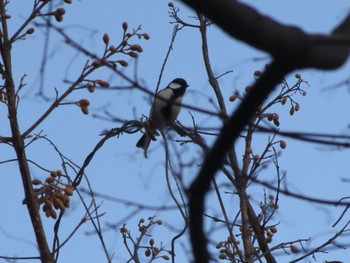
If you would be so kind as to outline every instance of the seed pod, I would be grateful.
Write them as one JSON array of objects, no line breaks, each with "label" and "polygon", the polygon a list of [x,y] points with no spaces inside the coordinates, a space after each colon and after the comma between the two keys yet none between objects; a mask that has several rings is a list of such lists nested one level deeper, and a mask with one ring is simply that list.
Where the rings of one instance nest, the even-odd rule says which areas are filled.
[{"label": "seed pod", "polygon": [[285,105],[286,101],[287,101],[287,97],[283,97],[281,100],[281,104],[284,105]]},{"label": "seed pod", "polygon": [[68,197],[66,202],[64,202],[65,207],[68,208],[70,207],[70,200]]},{"label": "seed pod", "polygon": [[300,105],[298,104],[297,103],[294,107],[295,111],[299,111],[300,109]]},{"label": "seed pod", "polygon": [[148,257],[151,255],[151,250],[149,249],[148,248],[145,252],[145,256]]},{"label": "seed pod", "polygon": [[41,180],[37,179],[33,179],[35,180],[32,180],[32,184],[35,185],[42,185],[42,184]]},{"label": "seed pod", "polygon": [[65,3],[70,4],[72,3],[72,0],[64,0]]},{"label": "seed pod", "polygon": [[55,212],[52,208],[50,211],[50,215],[54,220],[55,218],[56,220],[57,216],[56,210]]},{"label": "seed pod", "polygon": [[29,34],[33,34],[35,30],[33,29],[35,28],[29,28],[28,30],[27,28],[26,34],[31,35]]},{"label": "seed pod", "polygon": [[162,225],[162,220],[157,220],[157,222],[155,222],[159,225]]},{"label": "seed pod", "polygon": [[130,50],[139,52],[139,53],[143,52],[143,51],[142,47],[138,44],[134,44],[129,47],[130,49]]},{"label": "seed pod", "polygon": [[254,77],[259,77],[263,74],[262,73],[260,70],[256,70],[254,73]]},{"label": "seed pod", "polygon": [[279,143],[280,147],[283,149],[287,148],[285,147],[287,146],[285,141],[283,140],[282,139]]},{"label": "seed pod", "polygon": [[109,42],[109,35],[105,33],[103,36],[103,41],[107,46]]},{"label": "seed pod", "polygon": [[149,242],[149,243],[152,247],[154,244],[154,239],[150,239]]},{"label": "seed pod", "polygon": [[128,66],[128,62],[124,60],[118,60],[117,62],[124,67]]},{"label": "seed pod", "polygon": [[62,16],[65,14],[66,10],[63,8],[59,8],[56,10],[56,14]]},{"label": "seed pod", "polygon": [[96,80],[93,82],[97,84],[101,87],[108,87],[111,85],[106,81],[102,80],[98,79],[99,80]]},{"label": "seed pod", "polygon": [[160,251],[158,247],[154,247],[152,250],[152,254],[154,258],[159,252]]},{"label": "seed pod", "polygon": [[295,78],[300,79],[301,79],[301,76],[298,72],[296,75],[295,73]]},{"label": "seed pod", "polygon": [[106,59],[105,57],[101,59],[101,64],[104,65],[108,65],[109,63],[107,59],[107,57]]},{"label": "seed pod", "polygon": [[270,229],[270,230],[272,233],[276,233],[277,232],[277,228],[275,226],[271,226]]},{"label": "seed pod", "polygon": [[116,47],[114,45],[110,45],[112,46],[109,46],[109,50],[112,52],[115,52],[116,51]]},{"label": "seed pod", "polygon": [[63,20],[63,16],[61,15],[56,14],[55,17],[56,21],[58,22],[62,22]]},{"label": "seed pod", "polygon": [[138,56],[138,54],[132,51],[131,51],[127,53],[130,57],[135,58],[139,57]]},{"label": "seed pod", "polygon": [[125,32],[128,28],[128,23],[127,22],[123,22],[122,27]]},{"label": "seed pod", "polygon": [[90,101],[87,99],[82,99],[77,102],[78,104],[79,105],[83,107],[86,107],[90,105]]},{"label": "seed pod", "polygon": [[145,40],[149,40],[150,38],[150,36],[146,33],[142,34],[142,35]]},{"label": "seed pod", "polygon": [[147,230],[146,227],[147,226],[140,226],[139,229],[139,231],[143,233]]},{"label": "seed pod", "polygon": [[168,5],[168,7],[173,8],[174,6],[173,2],[169,2]]},{"label": "seed pod", "polygon": [[120,232],[123,233],[127,233],[128,231],[126,227],[124,226],[120,228]]},{"label": "seed pod", "polygon": [[47,184],[52,184],[55,180],[53,176],[50,176],[46,178],[45,181]]},{"label": "seed pod", "polygon": [[294,246],[296,245],[291,245],[290,248],[291,252],[294,253],[298,253],[299,251],[298,247]]},{"label": "seed pod", "polygon": [[71,196],[73,195],[74,190],[72,186],[67,186],[62,190],[64,191],[66,195]]},{"label": "seed pod", "polygon": [[51,215],[51,210],[46,210],[45,213],[46,217],[48,217],[48,219]]},{"label": "seed pod", "polygon": [[216,245],[217,250],[218,249],[222,247],[224,243],[222,241],[220,242],[217,244]]},{"label": "seed pod", "polygon": [[58,198],[54,198],[53,201],[54,205],[56,205],[55,208],[57,209],[56,206],[60,209],[60,210],[64,210],[65,208],[65,206],[63,202]]},{"label": "seed pod", "polygon": [[95,87],[93,85],[89,85],[87,88],[90,93],[93,93],[95,91]]},{"label": "seed pod", "polygon": [[38,200],[38,204],[40,205],[44,203],[45,202],[45,198],[44,197],[40,197]]},{"label": "seed pod", "polygon": [[102,65],[101,60],[95,60],[92,62],[92,66],[96,68],[101,66]]},{"label": "seed pod", "polygon": [[88,107],[81,106],[83,107],[80,107],[82,112],[86,115],[90,114],[89,113],[89,111]]},{"label": "seed pod", "polygon": [[164,256],[160,256],[165,260],[169,260],[170,259],[169,256],[165,255],[162,255]]},{"label": "seed pod", "polygon": [[229,98],[230,101],[232,102],[236,100],[237,99],[237,95],[231,95]]},{"label": "seed pod", "polygon": [[259,154],[255,154],[253,158],[254,162],[257,162],[260,158]]},{"label": "seed pod", "polygon": [[289,110],[290,115],[294,115],[294,110],[295,112],[293,105],[290,109],[290,112]]}]

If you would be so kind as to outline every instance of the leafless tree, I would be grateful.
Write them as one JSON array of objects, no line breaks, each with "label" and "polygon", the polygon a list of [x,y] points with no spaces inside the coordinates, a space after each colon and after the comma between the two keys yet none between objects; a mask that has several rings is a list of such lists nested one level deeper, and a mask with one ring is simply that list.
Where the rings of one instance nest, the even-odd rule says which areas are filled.
[{"label": "leafless tree", "polygon": [[[335,240],[348,230],[349,221],[333,236],[313,249],[305,249],[304,244],[309,240],[302,238],[271,244],[279,226],[273,220],[276,216],[281,196],[289,196],[313,203],[343,206],[344,211],[339,220],[347,213],[349,202],[345,199],[337,200],[317,199],[295,193],[283,186],[284,175],[279,166],[280,153],[288,145],[283,137],[321,144],[349,147],[349,137],[336,135],[290,132],[280,129],[280,118],[276,109],[287,106],[291,116],[300,110],[299,98],[306,95],[308,84],[297,72],[293,82],[286,80],[286,76],[295,70],[309,68],[331,70],[339,68],[348,58],[350,43],[350,16],[346,17],[329,35],[308,34],[295,27],[282,25],[240,2],[227,0],[182,1],[193,9],[196,19],[181,17],[178,6],[168,3],[170,20],[174,26],[168,51],[160,71],[156,90],[149,90],[138,79],[137,72],[131,76],[122,71],[143,52],[142,43],[151,37],[140,28],[130,29],[126,21],[121,26],[123,32],[116,44],[106,32],[101,38],[102,52],[96,52],[83,46],[60,25],[66,12],[62,4],[71,4],[72,0],[58,1],[46,1],[34,0],[32,12],[12,35],[8,29],[12,19],[6,9],[11,3],[6,0],[0,0],[0,45],[1,57],[0,72],[2,79],[0,90],[0,101],[6,108],[11,134],[7,136],[1,133],[0,144],[11,147],[16,159],[0,160],[1,165],[10,162],[18,163],[24,194],[23,204],[27,207],[40,255],[34,257],[0,255],[3,260],[39,260],[46,263],[59,262],[59,252],[85,223],[90,222],[97,235],[107,261],[112,262],[114,256],[108,251],[101,222],[103,215],[95,198],[99,197],[136,208],[132,213],[120,216],[126,220],[131,218],[139,211],[161,211],[176,210],[181,216],[183,225],[174,227],[171,222],[162,221],[154,216],[139,219],[136,233],[124,222],[109,224],[109,228],[119,232],[128,256],[127,262],[151,262],[159,259],[177,261],[176,250],[180,240],[188,233],[190,237],[192,248],[188,250],[190,262],[192,255],[195,262],[203,263],[219,259],[231,262],[277,262],[279,253],[301,253],[291,262],[298,262],[333,245]],[[201,37],[201,50],[206,76],[213,91],[212,103],[219,106],[217,111],[186,104],[182,106],[191,112],[192,126],[188,127],[177,121],[169,127],[176,132],[178,139],[172,140],[162,131],[160,136],[164,146],[166,186],[174,206],[160,206],[146,205],[95,192],[90,185],[86,169],[94,160],[97,153],[103,154],[103,146],[113,138],[143,132],[147,129],[147,117],[125,120],[106,111],[102,114],[95,114],[94,118],[102,118],[117,126],[103,132],[100,139],[88,154],[83,154],[83,163],[77,164],[65,155],[49,137],[37,131],[48,117],[59,107],[69,105],[79,107],[84,115],[90,113],[90,101],[84,98],[75,100],[73,94],[82,90],[94,92],[105,89],[121,91],[134,89],[154,97],[159,85],[180,30],[190,30]],[[86,62],[79,75],[72,81],[65,80],[66,88],[64,92],[55,91],[56,95],[54,99],[46,98],[44,85],[40,85],[38,95],[48,103],[47,109],[25,131],[21,130],[17,112],[26,77],[16,80],[13,73],[17,70],[12,64],[13,47],[21,40],[31,37],[38,29],[57,34],[66,45],[86,57]],[[257,70],[253,73],[254,84],[225,98],[219,79],[230,72],[218,76],[213,72],[208,43],[207,29],[212,25],[218,26],[232,37],[270,54],[272,58],[263,71]],[[46,141],[60,158],[63,169],[51,170],[28,158],[26,148],[40,140]],[[70,207],[72,198],[79,198],[79,205],[85,208],[85,214],[70,234],[61,240],[59,231],[64,225],[63,215]],[[169,242],[170,248],[150,237],[152,229],[164,224],[176,232]],[[108,70],[128,84],[122,87],[112,85],[102,78],[95,78],[98,70]],[[221,128],[200,127],[193,112],[219,119]],[[220,215],[209,214],[205,206],[205,201],[210,191],[218,202]],[[255,186],[270,190],[273,194],[266,194],[258,204],[249,196],[249,189]],[[195,167],[200,162],[199,172],[188,188],[182,175],[186,169]],[[257,134],[265,134],[268,141],[261,152],[254,152],[254,139]],[[49,241],[43,220],[55,219],[53,240]],[[194,153],[190,162],[181,156],[186,147],[200,149],[200,155]],[[35,179],[29,168],[31,164],[48,175],[44,180]],[[268,167],[273,167],[275,175],[273,182],[266,182],[261,176]],[[239,207],[232,213],[231,207],[223,198],[224,194],[233,196]],[[47,50],[44,49],[43,58],[34,63],[41,63],[42,80],[48,58]],[[226,100],[239,106],[231,116],[227,109]],[[241,137],[245,149],[241,153],[235,144]],[[216,138],[213,146],[208,146],[208,138]],[[214,222],[210,228],[204,228],[204,222]],[[277,96],[267,99],[268,95],[277,90]],[[221,238],[217,239],[216,233],[221,233]]]}]

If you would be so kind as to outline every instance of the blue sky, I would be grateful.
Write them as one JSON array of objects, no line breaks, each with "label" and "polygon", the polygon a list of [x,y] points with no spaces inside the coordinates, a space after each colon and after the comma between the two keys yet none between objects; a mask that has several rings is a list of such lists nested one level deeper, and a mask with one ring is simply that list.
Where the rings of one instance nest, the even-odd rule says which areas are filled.
[{"label": "blue sky", "polygon": [[[136,70],[141,83],[151,90],[155,89],[161,66],[169,45],[173,27],[169,22],[167,1],[116,1],[106,0],[102,3],[95,1],[73,1],[73,5],[65,5],[66,11],[63,22],[57,25],[67,28],[65,32],[86,48],[97,54],[103,54],[102,34],[108,33],[112,42],[119,42],[122,32],[121,24],[127,20],[130,29],[142,25],[142,32],[148,33],[152,38],[147,41],[134,40],[142,45],[144,51],[140,56],[136,65],[129,59],[130,65],[124,72],[132,77]],[[164,171],[164,152],[160,140],[151,145],[148,159],[134,146],[140,135],[136,134],[110,139],[98,153],[86,172],[93,190],[97,193],[150,205],[173,205],[166,187]],[[349,150],[336,150],[286,139],[288,145],[279,159],[281,170],[287,171],[287,182],[290,190],[314,197],[336,200],[349,195],[347,183],[342,182],[341,178],[350,178],[347,166]],[[291,117],[286,106],[275,108],[281,117],[281,128],[286,130],[331,133],[348,133],[349,91],[345,87],[326,93],[323,88],[347,78],[349,70],[349,62],[339,70],[330,72],[310,70],[298,71],[311,87],[303,86],[309,95],[296,98],[301,106],[300,112]],[[37,256],[33,234],[26,209],[22,206],[23,192],[17,167],[13,162],[1,164],[0,173],[2,181],[0,188],[1,196],[0,209],[4,212],[0,221],[0,255],[15,256]],[[85,157],[100,139],[99,135],[102,130],[118,126],[118,124],[83,115],[77,106],[68,105],[59,107],[35,132],[47,135],[67,158],[81,165]],[[234,71],[219,79],[230,113],[237,104],[228,102],[228,97],[236,90],[242,91],[246,85],[252,83],[254,70],[263,68],[268,59],[255,63],[253,59],[267,56],[227,36],[213,25],[208,30],[210,55],[215,74],[219,75],[229,70]],[[275,243],[303,238],[312,238],[309,246],[314,247],[327,240],[347,221],[346,217],[334,230],[330,227],[340,215],[342,209],[311,204],[281,196],[280,207],[274,223],[279,223]],[[185,103],[211,110],[216,110],[207,100],[214,95],[207,81],[200,50],[200,35],[196,30],[184,28],[178,34],[161,82],[162,88],[175,77],[184,77],[190,86],[184,99]],[[327,33],[340,22],[350,9],[348,1],[269,1],[244,1],[282,23],[295,25],[310,33]],[[13,63],[16,82],[25,74],[27,85],[23,90],[19,110],[20,127],[23,132],[45,111],[49,104],[38,97],[40,60],[43,52],[43,30],[39,29],[24,41],[17,41],[13,48]],[[66,101],[72,101],[87,98],[91,101],[90,112],[103,115],[103,109],[123,119],[136,119],[149,112],[149,96],[137,90],[121,91],[98,90],[92,94],[85,91],[74,92]],[[68,87],[62,80],[75,80],[79,75],[87,59],[63,43],[62,38],[52,33],[49,49],[50,56],[45,77],[45,95],[54,99],[55,87],[60,94]],[[61,251],[60,262],[105,262],[103,251],[96,235],[85,235],[94,230],[88,221]],[[59,156],[45,140],[39,140],[27,148],[28,158],[51,170],[61,169]],[[102,226],[122,220],[135,208],[97,197],[97,203],[101,203],[100,213],[107,212],[101,219]],[[153,215],[176,228],[181,228],[182,220],[178,212],[138,211],[137,215],[125,221],[132,233],[137,234],[137,223],[140,217],[146,218]],[[61,229],[62,240],[73,230],[85,213],[76,194],[72,200],[72,207],[66,213]],[[103,233],[110,254],[115,253],[114,262],[125,262],[128,257],[119,232],[113,229]],[[31,8],[31,0],[24,3],[12,2],[8,6],[10,29],[11,33],[21,24]],[[152,234],[157,242],[163,241],[166,247],[170,248],[168,240],[175,234],[166,225],[153,228]],[[347,260],[350,254],[348,249],[317,255],[318,263],[327,260]],[[99,70],[90,77],[107,80],[114,86],[126,83],[108,70]],[[197,112],[192,112],[199,125],[219,125],[216,119]],[[187,262],[186,251],[182,248],[188,246],[187,235],[177,245],[178,262]],[[196,147],[176,146],[188,158],[201,158],[200,151]],[[13,150],[5,145],[0,145],[0,162],[14,158]],[[177,1],[173,2],[180,7],[180,17],[193,22],[194,13]],[[184,170],[184,181],[188,185],[195,176],[197,167]],[[50,245],[54,221],[43,217]],[[184,109],[178,118],[183,124],[191,125],[191,115]],[[263,198],[262,188],[251,188],[252,198],[258,202]],[[48,175],[31,165],[32,178],[44,179]],[[1,135],[9,136],[9,127],[5,120],[0,125]],[[267,136],[257,136],[255,143],[258,150],[267,140]],[[274,179],[273,169],[269,169],[261,176],[265,180]],[[237,201],[225,196],[232,206],[232,217],[237,211]],[[208,200],[208,211],[217,212],[217,202]],[[5,105],[0,105],[0,116],[6,116]],[[291,73],[287,80],[292,83],[296,80]],[[285,256],[283,262],[293,258]],[[348,244],[345,238],[338,241]]]}]

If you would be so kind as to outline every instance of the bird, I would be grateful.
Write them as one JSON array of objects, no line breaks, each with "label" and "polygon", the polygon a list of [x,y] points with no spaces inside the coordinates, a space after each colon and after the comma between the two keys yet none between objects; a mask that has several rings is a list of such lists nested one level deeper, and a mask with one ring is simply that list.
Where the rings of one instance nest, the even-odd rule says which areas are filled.
[{"label": "bird", "polygon": [[158,92],[155,96],[150,110],[149,117],[145,126],[145,132],[139,140],[135,146],[143,149],[145,158],[147,158],[147,153],[151,140],[156,140],[155,136],[159,134],[157,130],[161,130],[169,125],[176,120],[180,112],[181,108],[182,99],[185,92],[188,86],[187,82],[182,78],[176,78],[169,83],[166,87]]}]

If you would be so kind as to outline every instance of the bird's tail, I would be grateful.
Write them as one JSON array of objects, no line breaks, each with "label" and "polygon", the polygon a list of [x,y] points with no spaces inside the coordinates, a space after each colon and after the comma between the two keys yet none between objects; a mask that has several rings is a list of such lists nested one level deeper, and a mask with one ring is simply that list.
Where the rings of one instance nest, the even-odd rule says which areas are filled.
[{"label": "bird's tail", "polygon": [[136,147],[141,148],[144,150],[144,155],[146,159],[147,157],[147,152],[151,141],[151,137],[145,133],[139,140],[136,145]]}]

